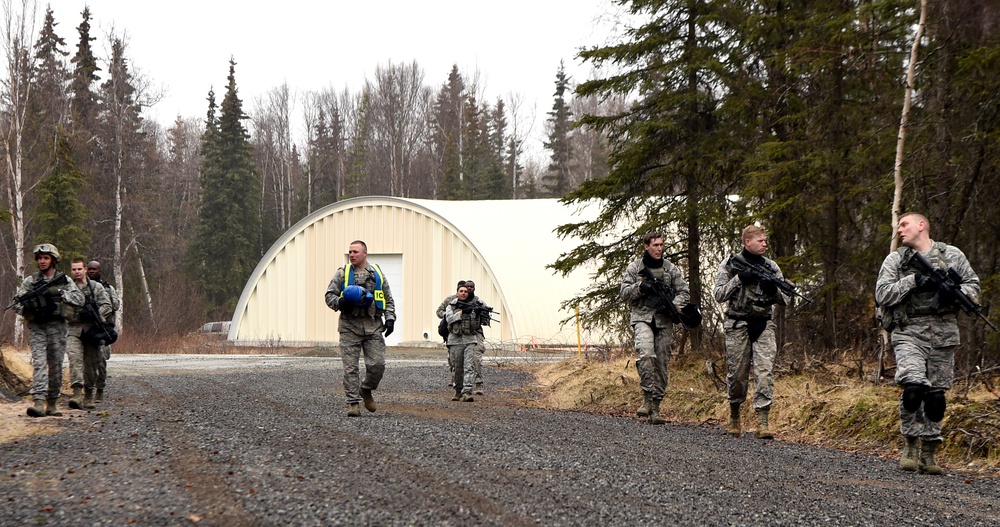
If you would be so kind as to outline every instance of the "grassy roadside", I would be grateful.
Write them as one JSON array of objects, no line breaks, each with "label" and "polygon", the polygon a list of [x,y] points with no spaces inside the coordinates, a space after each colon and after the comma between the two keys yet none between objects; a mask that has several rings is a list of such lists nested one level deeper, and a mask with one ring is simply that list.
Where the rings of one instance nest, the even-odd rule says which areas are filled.
[{"label": "grassy roadside", "polygon": [[[898,388],[891,384],[876,386],[857,377],[857,365],[826,364],[819,372],[796,374],[777,372],[776,377],[775,402],[770,413],[770,424],[778,440],[800,442],[897,459],[901,438],[898,429]],[[630,358],[609,360],[569,360],[557,363],[528,365],[537,382],[524,399],[527,406],[580,411],[631,418],[641,401],[638,375]],[[970,471],[988,475],[1000,475],[1000,400],[981,381],[969,386],[958,384],[949,392],[947,413],[944,423],[945,444],[938,458],[948,469]],[[671,360],[668,392],[660,411],[668,420],[712,424],[724,427],[728,419],[728,405],[724,390],[725,365],[713,364],[717,376],[713,376],[704,359],[685,356]],[[744,430],[755,430],[756,418],[746,402],[743,414]]]}]

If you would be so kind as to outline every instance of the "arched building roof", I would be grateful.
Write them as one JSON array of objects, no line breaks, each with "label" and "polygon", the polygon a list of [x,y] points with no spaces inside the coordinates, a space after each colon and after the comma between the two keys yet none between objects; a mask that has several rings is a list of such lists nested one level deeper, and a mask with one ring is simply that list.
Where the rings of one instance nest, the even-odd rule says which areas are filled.
[{"label": "arched building roof", "polygon": [[563,278],[546,267],[580,242],[557,238],[554,228],[583,219],[575,210],[554,200],[439,201],[388,197],[360,197],[333,203],[307,216],[280,237],[260,261],[244,288],[232,321],[228,339],[239,342],[330,343],[338,341],[337,314],[325,306],[324,293],[336,269],[347,263],[346,250],[352,240],[361,239],[368,245],[369,261],[381,265],[397,305],[396,331],[386,341],[391,345],[438,341],[436,310],[445,297],[455,293],[457,279],[475,279],[478,297],[499,312],[493,325],[486,329],[486,338],[507,343],[576,344],[576,328],[559,326],[569,315],[560,305],[583,290],[591,279],[589,271],[578,270]]}]

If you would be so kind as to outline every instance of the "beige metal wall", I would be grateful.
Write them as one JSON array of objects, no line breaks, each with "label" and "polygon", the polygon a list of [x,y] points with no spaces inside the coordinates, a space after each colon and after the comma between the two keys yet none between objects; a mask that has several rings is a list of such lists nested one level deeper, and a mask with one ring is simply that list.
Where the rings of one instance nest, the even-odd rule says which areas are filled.
[{"label": "beige metal wall", "polygon": [[325,305],[324,293],[336,269],[347,262],[346,252],[351,240],[360,239],[367,243],[369,254],[402,254],[403,284],[389,283],[391,289],[406,288],[403,296],[405,318],[397,323],[401,344],[416,342],[438,342],[436,309],[445,296],[453,293],[458,279],[475,279],[479,297],[500,312],[499,322],[487,329],[487,337],[507,341],[512,339],[512,323],[502,302],[496,279],[469,240],[440,217],[399,199],[366,197],[339,202],[314,213],[300,222],[277,241],[255,270],[238,304],[229,336],[230,340],[247,342],[330,343],[338,341],[337,314]]}]

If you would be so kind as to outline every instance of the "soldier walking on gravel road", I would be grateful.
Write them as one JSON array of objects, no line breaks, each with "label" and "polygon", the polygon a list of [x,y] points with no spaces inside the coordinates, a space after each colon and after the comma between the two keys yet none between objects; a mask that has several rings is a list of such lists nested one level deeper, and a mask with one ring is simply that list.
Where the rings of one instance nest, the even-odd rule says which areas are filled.
[{"label": "soldier walking on gravel road", "polygon": [[51,244],[43,243],[32,249],[39,271],[26,276],[17,289],[11,307],[26,319],[32,358],[33,374],[31,391],[34,406],[27,408],[27,415],[33,417],[60,416],[57,406],[62,386],[62,367],[67,337],[67,327],[66,314],[74,307],[84,306],[84,295],[67,276],[55,269],[60,257],[57,248]]},{"label": "soldier walking on gravel road", "polygon": [[668,289],[672,304],[684,306],[689,302],[689,288],[680,269],[668,260],[663,258],[664,243],[662,233],[652,232],[643,237],[644,251],[641,257],[628,264],[621,282],[620,297],[630,305],[630,322],[634,330],[635,348],[639,356],[636,362],[644,401],[637,411],[638,416],[647,417],[650,424],[662,424],[666,422],[660,414],[660,406],[668,384],[668,366],[674,321],[657,308],[660,298],[658,288]]},{"label": "soldier walking on gravel road", "polygon": [[[336,271],[325,294],[325,301],[330,308],[340,312],[339,323],[340,347],[344,371],[344,390],[349,407],[347,415],[353,417],[360,416],[359,404],[362,400],[368,412],[375,412],[377,407],[372,394],[378,387],[385,370],[385,337],[393,333],[396,316],[394,303],[387,280],[377,265],[367,262],[367,246],[362,240],[354,240],[349,246],[348,254],[350,263]],[[363,353],[365,364],[365,373],[363,383],[359,375],[359,360]]]},{"label": "soldier walking on gravel road", "polygon": [[[902,246],[884,259],[876,282],[876,301],[883,310],[882,317],[883,327],[891,332],[891,342],[897,364],[895,380],[903,389],[899,408],[901,432],[905,440],[899,465],[903,470],[938,475],[944,472],[934,459],[934,453],[943,441],[941,434],[946,405],[945,392],[952,387],[955,351],[961,343],[957,318],[960,294],[976,304],[980,293],[980,281],[963,252],[957,248],[931,239],[929,221],[924,215],[911,212],[900,216],[897,231]],[[929,264],[935,272],[919,269],[920,259]],[[941,281],[942,274],[948,283]]]},{"label": "soldier walking on gravel road", "polygon": [[774,376],[773,371],[777,350],[772,312],[775,304],[788,305],[791,298],[778,288],[777,281],[784,280],[777,264],[763,255],[767,248],[767,235],[763,228],[750,224],[742,232],[743,250],[722,262],[716,274],[714,296],[717,301],[726,305],[724,328],[726,337],[727,381],[730,412],[729,434],[735,437],[741,436],[740,406],[746,400],[750,373],[752,369],[755,388],[753,404],[759,423],[754,437],[761,439],[772,439],[768,418],[773,399]]},{"label": "soldier walking on gravel road", "polygon": [[98,362],[101,358],[102,342],[89,337],[96,324],[102,324],[112,311],[110,296],[101,284],[88,278],[85,267],[85,260],[76,257],[71,263],[71,273],[73,281],[85,296],[85,307],[75,309],[67,316],[68,328],[66,350],[70,365],[72,396],[67,406],[74,409],[94,409],[94,391],[97,381]]}]

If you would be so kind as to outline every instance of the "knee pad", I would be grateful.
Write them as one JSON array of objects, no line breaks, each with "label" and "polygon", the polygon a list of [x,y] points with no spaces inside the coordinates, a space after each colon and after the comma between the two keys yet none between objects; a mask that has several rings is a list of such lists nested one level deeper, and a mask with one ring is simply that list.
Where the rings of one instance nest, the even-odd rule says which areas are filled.
[{"label": "knee pad", "polygon": [[924,411],[927,418],[933,422],[940,422],[944,417],[946,406],[946,401],[944,392],[939,390],[927,391],[924,396]]},{"label": "knee pad", "polygon": [[901,397],[903,408],[909,412],[913,412],[917,411],[924,400],[925,391],[926,387],[919,384],[906,384]]}]

